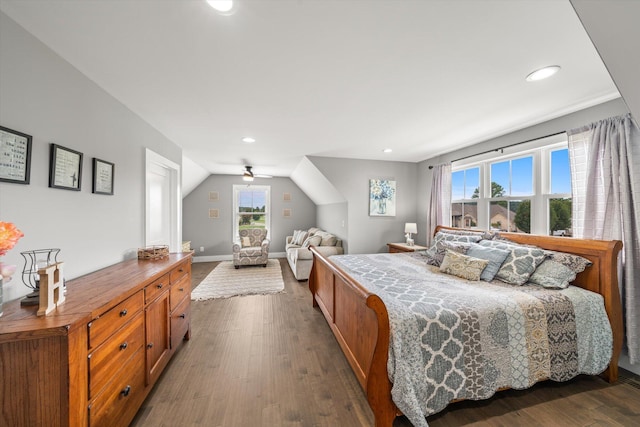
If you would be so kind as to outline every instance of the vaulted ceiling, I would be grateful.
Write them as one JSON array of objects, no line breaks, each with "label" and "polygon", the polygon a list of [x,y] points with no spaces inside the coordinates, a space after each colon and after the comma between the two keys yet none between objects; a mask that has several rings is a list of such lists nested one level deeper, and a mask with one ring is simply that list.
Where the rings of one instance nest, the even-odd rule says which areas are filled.
[{"label": "vaulted ceiling", "polygon": [[[123,0],[119,1],[1,0],[0,9],[156,129],[183,148],[184,155],[209,172],[241,174],[243,164],[252,164],[256,173],[289,176],[304,155],[416,162],[612,99],[620,96],[568,0],[499,1],[272,0],[237,0],[234,13],[227,16],[215,12],[204,0],[180,1]],[[539,67],[557,64],[563,69],[550,79],[534,83],[524,81],[527,74]],[[257,140],[249,145],[240,141],[245,135]]]}]

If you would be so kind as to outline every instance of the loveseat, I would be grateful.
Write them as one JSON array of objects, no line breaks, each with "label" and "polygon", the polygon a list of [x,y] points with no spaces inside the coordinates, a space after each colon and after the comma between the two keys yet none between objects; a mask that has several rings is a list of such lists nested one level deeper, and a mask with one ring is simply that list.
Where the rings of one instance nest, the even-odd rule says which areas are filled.
[{"label": "loveseat", "polygon": [[285,248],[288,262],[295,277],[298,281],[308,280],[313,260],[312,254],[307,247],[314,246],[324,256],[343,254],[344,250],[342,244],[342,240],[332,234],[315,227],[313,227],[308,230],[295,230],[293,236],[287,236]]}]

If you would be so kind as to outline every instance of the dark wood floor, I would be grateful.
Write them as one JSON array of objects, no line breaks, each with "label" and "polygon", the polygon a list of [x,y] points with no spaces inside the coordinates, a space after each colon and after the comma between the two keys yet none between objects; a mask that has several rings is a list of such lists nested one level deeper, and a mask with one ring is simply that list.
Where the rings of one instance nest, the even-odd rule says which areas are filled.
[{"label": "dark wood floor", "polygon": [[[321,313],[312,308],[307,282],[296,282],[285,260],[280,259],[286,292],[278,295],[240,297],[192,303],[192,336],[178,351],[131,424],[138,427],[187,426],[373,426],[373,417],[360,387]],[[468,401],[450,405],[445,411],[428,418],[430,427],[463,426],[640,426],[640,390],[629,381],[610,385],[596,377],[582,376],[570,382],[561,384],[546,382],[524,391],[505,391],[486,401],[476,402]],[[193,267],[193,282],[195,287],[218,263],[195,263]],[[411,426],[403,417],[396,419],[394,426]]]}]

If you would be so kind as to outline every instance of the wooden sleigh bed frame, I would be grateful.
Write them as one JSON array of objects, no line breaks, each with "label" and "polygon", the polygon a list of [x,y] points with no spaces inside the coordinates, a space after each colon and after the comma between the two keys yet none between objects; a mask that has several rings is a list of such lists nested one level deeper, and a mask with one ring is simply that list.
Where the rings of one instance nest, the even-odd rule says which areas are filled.
[{"label": "wooden sleigh bed frame", "polygon": [[[313,306],[320,308],[364,391],[375,418],[375,427],[391,427],[396,416],[402,415],[392,400],[391,395],[392,384],[388,377],[387,368],[390,329],[387,309],[379,296],[368,291],[348,274],[318,252],[312,246],[313,264],[309,279],[309,287],[313,297]],[[602,375],[608,382],[616,382],[618,375],[618,359],[622,348],[623,336],[622,314],[617,275],[617,258],[622,246],[621,241],[605,241],[511,233],[499,233],[503,237],[518,243],[534,245],[546,249],[576,254],[591,260],[594,264],[578,275],[572,284],[602,295],[613,333],[613,349],[612,358],[607,369]],[[437,226],[436,232],[441,229],[453,229],[448,227]]]}]

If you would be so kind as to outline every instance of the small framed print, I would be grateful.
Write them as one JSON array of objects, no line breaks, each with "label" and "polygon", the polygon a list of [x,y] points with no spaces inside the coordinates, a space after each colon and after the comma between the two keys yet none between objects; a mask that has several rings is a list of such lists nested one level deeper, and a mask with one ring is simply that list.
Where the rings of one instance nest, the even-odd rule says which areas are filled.
[{"label": "small framed print", "polygon": [[284,193],[283,194],[283,201],[291,201],[291,193],[286,192]]},{"label": "small framed print", "polygon": [[210,191],[209,194],[209,201],[218,201],[219,199],[219,195],[218,191]]},{"label": "small framed print", "polygon": [[50,164],[49,187],[77,191],[81,191],[82,166],[83,154],[77,151],[52,143],[50,153]]},{"label": "small framed print", "polygon": [[288,218],[292,216],[292,209],[287,208],[283,210],[283,217]]},{"label": "small framed print", "polygon": [[110,195],[114,195],[114,164],[97,158],[93,158],[93,179],[92,192],[96,194]]},{"label": "small framed print", "polygon": [[29,184],[30,174],[32,136],[0,126],[0,181],[21,184]]},{"label": "small framed print", "polygon": [[219,218],[219,210],[217,209],[209,209],[209,218],[215,219]]}]

